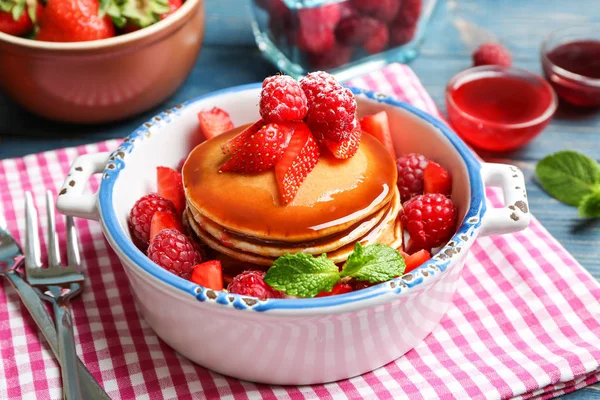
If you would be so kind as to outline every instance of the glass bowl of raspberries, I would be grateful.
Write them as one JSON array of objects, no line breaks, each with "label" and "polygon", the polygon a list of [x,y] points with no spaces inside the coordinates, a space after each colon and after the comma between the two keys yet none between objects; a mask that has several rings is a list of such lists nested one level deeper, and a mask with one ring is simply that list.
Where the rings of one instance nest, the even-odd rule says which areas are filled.
[{"label": "glass bowl of raspberries", "polygon": [[285,0],[252,0],[254,17],[253,30],[258,47],[269,60],[280,70],[297,77],[316,70],[328,70],[344,81],[367,69],[376,68],[391,62],[407,62],[416,57],[430,18],[437,4],[437,0],[303,0],[299,1]]},{"label": "glass bowl of raspberries", "polygon": [[78,0],[33,0],[27,2],[8,0],[0,3],[0,88],[13,101],[34,114],[53,120],[75,123],[102,123],[120,120],[139,114],[159,104],[174,93],[192,70],[201,49],[204,33],[204,0],[152,0],[144,3],[133,0],[118,1]]},{"label": "glass bowl of raspberries", "polygon": [[[57,208],[65,214],[99,221],[109,244],[122,262],[141,313],[157,335],[182,355],[207,368],[232,377],[262,383],[296,385],[330,382],[369,372],[403,355],[427,336],[439,322],[450,305],[469,252],[478,236],[515,232],[527,228],[529,217],[523,174],[514,166],[482,163],[443,122],[407,104],[374,93],[344,87],[326,72],[315,72],[298,81],[286,76],[269,77],[262,83],[234,87],[194,99],[158,115],[137,129],[115,152],[84,155],[75,160],[57,199]],[[496,208],[486,204],[486,186],[502,186],[506,205]],[[96,194],[85,192],[87,180],[95,173],[101,174],[99,190]],[[372,339],[384,333],[395,338],[391,341]]]}]

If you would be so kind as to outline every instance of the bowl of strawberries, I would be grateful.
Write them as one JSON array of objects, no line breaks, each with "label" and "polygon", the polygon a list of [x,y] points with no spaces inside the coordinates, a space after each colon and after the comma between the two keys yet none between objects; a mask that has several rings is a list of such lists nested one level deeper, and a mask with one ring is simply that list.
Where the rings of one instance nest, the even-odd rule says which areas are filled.
[{"label": "bowl of strawberries", "polygon": [[[229,376],[262,383],[302,385],[340,380],[371,371],[403,355],[427,336],[439,322],[450,305],[469,251],[477,237],[525,230],[530,220],[523,176],[515,166],[482,163],[443,122],[411,106],[384,95],[341,86],[330,74],[316,71],[298,81],[284,74],[267,78],[264,82],[225,89],[190,101],[156,116],[131,134],[115,152],[83,155],[75,159],[57,200],[57,207],[64,214],[100,221],[105,236],[122,263],[143,316],[158,336],[182,355],[203,366]],[[506,205],[495,209],[486,204],[486,186],[502,186]],[[87,180],[98,172],[102,177],[97,194],[85,193]]]},{"label": "bowl of strawberries", "polygon": [[0,89],[18,104],[33,113],[54,120],[77,123],[99,123],[120,120],[143,112],[162,102],[176,90],[191,71],[200,51],[204,33],[204,0],[152,0],[145,2],[130,0],[8,0],[0,2]]}]

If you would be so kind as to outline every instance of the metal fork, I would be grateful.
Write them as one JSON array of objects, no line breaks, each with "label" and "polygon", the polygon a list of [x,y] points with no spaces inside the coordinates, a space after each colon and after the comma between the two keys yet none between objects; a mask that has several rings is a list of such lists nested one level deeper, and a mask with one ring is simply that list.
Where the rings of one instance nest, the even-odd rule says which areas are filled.
[{"label": "metal fork", "polygon": [[80,271],[81,264],[76,230],[72,217],[67,217],[66,221],[67,229],[67,266],[61,265],[58,240],[56,232],[54,203],[52,193],[47,191],[46,196],[48,235],[47,247],[48,251],[48,268],[42,268],[39,236],[38,235],[37,211],[34,205],[31,193],[27,191],[26,196],[25,263],[26,279],[40,297],[50,302],[53,306],[58,342],[58,355],[60,362],[63,387],[63,397],[69,400],[78,400],[83,399],[77,369],[77,356],[74,343],[72,320],[69,302],[82,291],[83,287],[84,276]]}]

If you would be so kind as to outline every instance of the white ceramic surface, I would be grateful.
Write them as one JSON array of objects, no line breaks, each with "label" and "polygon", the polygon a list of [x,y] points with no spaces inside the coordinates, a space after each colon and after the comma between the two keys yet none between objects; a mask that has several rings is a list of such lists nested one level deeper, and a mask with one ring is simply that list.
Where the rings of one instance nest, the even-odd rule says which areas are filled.
[{"label": "white ceramic surface", "polygon": [[[197,363],[220,373],[251,381],[275,384],[311,384],[343,379],[373,370],[401,356],[425,338],[439,322],[450,304],[469,248],[478,235],[512,232],[526,228],[529,221],[523,176],[515,167],[497,164],[480,164],[458,138],[442,123],[407,105],[381,95],[356,90],[359,114],[364,115],[385,109],[389,115],[397,154],[419,152],[447,167],[453,176],[453,198],[459,210],[460,228],[449,244],[429,262],[403,277],[353,293],[316,299],[271,299],[264,301],[208,290],[168,273],[150,261],[128,241],[127,216],[137,198],[156,189],[155,167],[161,165],[176,166],[189,152],[198,134],[197,111],[217,105],[229,112],[236,125],[257,120],[260,85],[246,85],[208,95],[162,113],[137,130],[109,157],[108,153],[80,156],[74,163],[57,201],[58,209],[65,214],[100,220],[109,243],[122,262],[144,317],[159,336],[181,354]],[[507,206],[499,209],[486,209],[484,184],[503,187]],[[84,193],[85,183],[93,173],[104,173],[99,194]]]}]

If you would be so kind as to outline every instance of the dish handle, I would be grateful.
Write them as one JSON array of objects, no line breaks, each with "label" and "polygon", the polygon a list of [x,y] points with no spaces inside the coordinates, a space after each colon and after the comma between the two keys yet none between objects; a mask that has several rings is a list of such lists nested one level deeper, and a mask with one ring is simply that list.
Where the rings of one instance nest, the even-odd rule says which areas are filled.
[{"label": "dish handle", "polygon": [[489,163],[484,163],[481,171],[484,184],[487,187],[502,187],[504,198],[504,207],[494,208],[488,208],[483,218],[480,234],[482,236],[496,235],[520,231],[528,227],[531,217],[526,193],[524,177],[520,169],[512,165]]},{"label": "dish handle", "polygon": [[99,214],[97,206],[98,193],[83,193],[91,176],[102,172],[107,164],[111,152],[103,152],[101,153],[81,155],[74,161],[60,191],[56,201],[56,207],[62,214],[82,218],[94,220],[99,220]]}]

